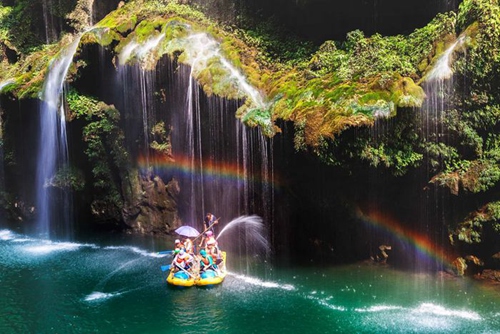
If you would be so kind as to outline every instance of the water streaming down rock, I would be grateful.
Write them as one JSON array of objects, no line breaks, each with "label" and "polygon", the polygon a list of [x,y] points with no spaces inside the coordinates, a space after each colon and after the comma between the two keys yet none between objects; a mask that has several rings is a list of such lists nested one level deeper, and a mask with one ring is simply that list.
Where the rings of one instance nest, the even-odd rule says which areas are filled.
[{"label": "water streaming down rock", "polygon": [[[427,97],[421,109],[421,135],[426,144],[427,150],[424,158],[425,164],[423,172],[423,182],[429,182],[439,169],[444,167],[443,155],[438,152],[446,151],[450,141],[450,135],[446,125],[446,119],[449,115],[449,111],[454,108],[452,98],[455,88],[453,76],[452,63],[454,52],[463,42],[465,37],[461,36],[443,53],[426,76],[423,85],[424,90]],[[429,231],[431,226],[443,226],[433,235],[429,234],[429,241],[435,245],[446,245],[447,231],[443,227],[449,225],[449,215],[451,210],[448,205],[450,195],[448,191],[444,191],[438,187],[431,187],[425,186],[420,200],[422,208],[419,219],[422,231]],[[441,267],[443,263],[435,263],[436,267]]]},{"label": "water streaming down rock", "polygon": [[[219,62],[227,72],[227,83],[242,97],[246,96],[254,106],[262,108],[264,105],[263,100],[258,91],[248,84],[244,76],[221,55],[220,46],[216,41],[205,33],[190,34],[183,42],[186,61],[190,66],[185,111],[184,135],[186,144],[181,153],[189,158],[189,170],[193,171],[190,176],[189,212],[186,217],[191,221],[198,221],[208,210],[228,218],[236,216],[242,213],[250,213],[256,209],[251,207],[252,199],[250,195],[254,190],[254,176],[262,180],[258,193],[266,197],[262,204],[270,201],[268,190],[270,177],[269,142],[260,132],[246,128],[233,115],[235,110],[228,113],[228,106],[223,99],[213,97],[208,100],[208,106],[205,110],[203,99],[207,99],[195,79],[202,71],[215,62]],[[225,173],[233,173],[233,184],[223,180]],[[228,183],[216,193],[214,189],[224,183]],[[216,199],[223,194],[224,204]],[[229,147],[237,154],[231,155]],[[228,115],[232,120],[226,119]],[[221,178],[218,182],[217,177]]]},{"label": "water streaming down rock", "polygon": [[[126,121],[126,131],[129,143],[138,138],[137,122],[139,115],[133,110],[146,110],[142,114],[142,135],[144,144],[136,155],[141,155],[143,173],[151,172],[167,180],[175,178],[181,185],[179,210],[184,223],[199,227],[205,212],[210,211],[225,221],[243,214],[258,212],[268,221],[272,212],[272,179],[271,140],[263,136],[258,129],[248,129],[235,116],[235,112],[243,103],[243,98],[250,99],[253,106],[264,107],[264,102],[258,91],[248,84],[243,75],[222,56],[219,43],[205,33],[198,33],[164,43],[162,33],[141,43],[133,40],[124,46],[118,57],[120,64],[130,65],[119,67],[119,80],[122,86],[118,89],[124,97],[125,117],[137,120],[132,122]],[[225,71],[229,89],[240,100],[229,100],[215,96],[208,97],[195,79],[214,62],[218,62]],[[171,130],[172,157],[154,157],[150,162],[151,127],[158,122],[164,122]],[[178,64],[176,59],[162,57],[154,69],[148,59],[154,59],[163,51],[171,54],[180,45],[183,52],[183,61],[190,66]]]},{"label": "water streaming down rock", "polygon": [[71,44],[63,50],[50,66],[41,94],[42,102],[40,112],[40,121],[38,147],[37,171],[35,189],[38,226],[42,234],[50,234],[50,226],[52,222],[59,225],[63,229],[66,236],[70,235],[72,226],[71,222],[72,216],[70,193],[62,188],[60,192],[50,191],[54,186],[63,187],[67,186],[56,181],[56,176],[58,172],[60,177],[69,172],[65,109],[63,101],[65,79],[78,47],[82,34],[76,36]]},{"label": "water streaming down rock", "polygon": [[[156,119],[155,106],[153,94],[155,91],[156,83],[154,74],[151,67],[158,46],[165,37],[163,33],[151,37],[142,44],[133,39],[124,47],[118,56],[119,65],[118,70],[118,81],[123,82],[123,105],[128,110],[141,110],[141,114],[130,113],[126,113],[125,119],[128,129],[133,128],[133,123],[139,122],[142,126],[142,133],[130,136],[128,136],[134,138],[138,136],[142,138],[142,143],[139,147],[140,153],[146,162],[145,171],[149,175],[149,159],[150,133]],[[139,90],[140,100],[135,97],[134,94],[128,94],[130,91],[130,85],[134,85],[135,81],[139,83]],[[130,147],[134,146],[131,142]]]},{"label": "water streaming down rock", "polygon": [[45,26],[45,42],[48,44],[56,40],[57,38],[57,34],[56,23],[54,17],[51,12],[51,9],[55,7],[53,3],[53,0],[43,0],[42,3],[42,11],[43,19]]}]

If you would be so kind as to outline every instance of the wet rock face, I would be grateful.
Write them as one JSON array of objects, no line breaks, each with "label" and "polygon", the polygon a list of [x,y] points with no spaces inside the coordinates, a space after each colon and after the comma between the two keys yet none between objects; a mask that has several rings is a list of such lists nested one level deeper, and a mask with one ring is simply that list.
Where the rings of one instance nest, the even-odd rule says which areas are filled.
[{"label": "wet rock face", "polygon": [[180,190],[178,182],[174,179],[169,182],[166,186],[164,182],[158,175],[152,178],[148,176],[141,176],[139,181],[140,185],[140,191],[136,203],[123,208],[123,217],[125,224],[131,228],[134,233],[151,234],[168,233],[181,225],[177,209],[177,197]]}]

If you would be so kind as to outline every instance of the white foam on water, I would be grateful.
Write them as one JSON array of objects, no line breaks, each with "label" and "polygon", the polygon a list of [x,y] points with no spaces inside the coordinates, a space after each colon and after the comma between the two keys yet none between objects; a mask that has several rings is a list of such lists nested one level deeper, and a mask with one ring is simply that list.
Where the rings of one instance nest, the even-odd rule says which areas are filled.
[{"label": "white foam on water", "polygon": [[111,293],[107,293],[96,291],[94,291],[85,297],[83,300],[87,302],[97,302],[102,301],[118,296],[122,294],[122,292]]},{"label": "white foam on water", "polygon": [[12,240],[14,242],[21,243],[34,241],[34,239],[28,238],[16,238]]},{"label": "white foam on water", "polygon": [[15,235],[9,230],[0,230],[0,240],[10,240],[15,239]]},{"label": "white foam on water", "polygon": [[125,250],[133,252],[143,256],[157,258],[161,258],[165,256],[166,255],[160,254],[156,252],[149,252],[145,250],[136,247],[130,246],[108,246],[103,249],[108,250]]},{"label": "white foam on water", "polygon": [[239,275],[234,273],[228,273],[228,275],[232,275],[231,276],[250,284],[262,287],[269,288],[274,288],[281,289],[289,291],[293,291],[296,289],[293,285],[287,284],[282,284],[275,282],[262,281],[262,280],[255,278],[243,275]]},{"label": "white foam on water", "polygon": [[405,308],[400,306],[386,305],[374,305],[376,306],[372,306],[364,308],[356,308],[355,311],[358,312],[368,312],[366,313],[375,312],[380,312],[398,310],[404,310]]},{"label": "white foam on water", "polygon": [[329,309],[343,312],[348,310],[344,307],[339,305],[331,304],[330,301],[333,297],[322,298],[318,298],[318,297],[311,295],[306,296],[307,299],[317,302],[320,305]]},{"label": "white foam on water", "polygon": [[413,313],[424,314],[429,314],[441,316],[461,318],[465,319],[474,320],[482,320],[481,316],[475,312],[468,310],[458,310],[448,309],[442,306],[431,303],[423,303],[416,308],[412,310]]},{"label": "white foam on water", "polygon": [[43,244],[24,247],[23,251],[38,255],[43,255],[48,254],[53,252],[68,251],[73,251],[85,245],[80,244],[68,242],[57,242],[45,241]]}]

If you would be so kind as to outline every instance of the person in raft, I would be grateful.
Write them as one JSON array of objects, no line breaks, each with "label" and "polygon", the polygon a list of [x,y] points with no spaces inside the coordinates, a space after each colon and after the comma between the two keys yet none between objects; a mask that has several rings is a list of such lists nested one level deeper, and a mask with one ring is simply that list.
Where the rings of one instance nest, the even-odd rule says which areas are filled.
[{"label": "person in raft", "polygon": [[200,257],[201,255],[200,262],[200,272],[202,272],[208,269],[218,270],[217,269],[217,267],[213,260],[212,256],[209,253],[208,255],[205,249],[202,249],[200,252]]},{"label": "person in raft", "polygon": [[185,247],[184,243],[179,239],[176,239],[174,243],[175,245],[175,249],[184,249]]},{"label": "person in raft", "polygon": [[182,242],[184,246],[185,251],[189,254],[192,255],[194,254],[194,246],[192,241],[189,237],[183,236],[183,238]]},{"label": "person in raft", "polygon": [[184,249],[177,249],[173,252],[176,254],[174,258],[172,263],[172,267],[177,271],[184,269],[185,270],[189,270],[192,266],[193,262],[193,258],[190,254],[186,253]]},{"label": "person in raft", "polygon": [[218,243],[215,238],[212,231],[207,231],[206,234],[206,244],[205,249],[208,254],[212,256],[213,259],[216,259],[216,264],[219,264],[221,260],[221,255],[218,247]]},{"label": "person in raft", "polygon": [[[207,213],[203,221],[203,231],[207,231],[208,230],[214,232],[214,225],[218,223],[218,220],[211,212]],[[202,238],[198,246],[201,248],[205,240],[205,236],[202,236]]]}]

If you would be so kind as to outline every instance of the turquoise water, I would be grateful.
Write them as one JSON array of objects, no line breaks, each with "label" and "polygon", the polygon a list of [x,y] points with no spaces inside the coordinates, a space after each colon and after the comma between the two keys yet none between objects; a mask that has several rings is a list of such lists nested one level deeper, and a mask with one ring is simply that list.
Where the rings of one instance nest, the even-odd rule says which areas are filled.
[{"label": "turquoise water", "polygon": [[16,233],[8,229],[0,230],[0,333],[268,333],[500,333],[500,287],[481,284],[469,279],[458,279],[436,274],[415,274],[393,270],[387,267],[360,265],[308,268],[268,269],[262,275],[232,271],[232,268],[246,267],[228,256],[228,269],[230,273],[222,285],[211,289],[191,288],[182,290],[168,287],[165,282],[166,276],[159,267],[170,262],[170,257],[155,254],[170,242],[156,239],[119,237],[81,242],[60,242],[39,239]]}]

